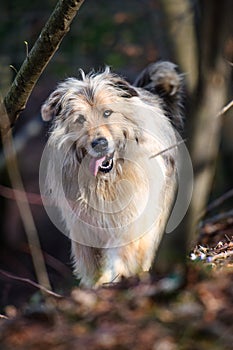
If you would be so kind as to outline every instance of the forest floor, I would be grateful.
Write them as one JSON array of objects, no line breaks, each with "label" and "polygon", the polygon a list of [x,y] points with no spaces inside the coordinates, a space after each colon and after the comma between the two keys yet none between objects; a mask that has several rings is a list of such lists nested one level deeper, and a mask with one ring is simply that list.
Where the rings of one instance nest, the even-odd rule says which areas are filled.
[{"label": "forest floor", "polygon": [[40,350],[74,350],[109,350],[113,349],[162,350],[233,350],[233,217],[228,215],[224,215],[202,223],[198,244],[191,252],[185,275],[178,271],[170,276],[162,276],[152,283],[146,274],[136,278],[124,279],[119,283],[102,287],[96,290],[86,290],[76,287],[71,290],[70,295],[65,297],[60,295],[48,297],[46,303],[39,303],[35,306],[30,306],[24,311],[9,306],[0,320],[0,348],[4,350]]}]

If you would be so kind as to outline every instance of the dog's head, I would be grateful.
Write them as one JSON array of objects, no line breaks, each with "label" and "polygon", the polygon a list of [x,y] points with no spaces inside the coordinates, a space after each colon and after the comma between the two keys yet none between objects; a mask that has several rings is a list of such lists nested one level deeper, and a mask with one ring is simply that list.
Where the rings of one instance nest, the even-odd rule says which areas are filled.
[{"label": "dog's head", "polygon": [[94,176],[102,176],[112,172],[117,171],[117,162],[122,161],[126,145],[129,140],[135,143],[139,143],[140,131],[134,117],[134,112],[132,108],[132,101],[138,98],[138,91],[117,75],[112,74],[108,68],[102,73],[86,75],[81,71],[82,79],[69,78],[58,86],[56,90],[52,93],[42,107],[42,116],[44,120],[49,120],[54,119],[52,132],[49,140],[58,147],[64,146],[75,152],[77,158],[80,163],[85,159],[88,163],[89,172]]}]

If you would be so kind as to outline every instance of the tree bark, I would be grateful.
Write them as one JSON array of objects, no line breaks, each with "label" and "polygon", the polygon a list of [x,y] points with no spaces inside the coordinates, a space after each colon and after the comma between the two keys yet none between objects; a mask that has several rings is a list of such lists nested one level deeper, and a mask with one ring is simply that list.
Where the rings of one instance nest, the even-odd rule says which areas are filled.
[{"label": "tree bark", "polygon": [[190,133],[191,145],[190,149],[193,165],[195,178],[194,185],[193,197],[191,202],[189,220],[190,242],[197,240],[195,235],[197,224],[201,214],[205,208],[209,198],[211,191],[216,168],[216,162],[219,151],[219,146],[221,134],[222,122],[219,112],[227,102],[227,94],[229,86],[230,76],[230,66],[227,62],[225,54],[226,43],[231,35],[230,30],[231,16],[233,7],[231,0],[222,0],[221,2],[213,1],[208,3],[200,1],[200,8],[201,14],[199,30],[199,79],[198,88],[195,96],[193,96],[189,112],[191,116],[192,130],[190,128]]},{"label": "tree bark", "polygon": [[188,0],[181,0],[177,1],[171,0],[160,0],[164,15],[170,44],[175,58],[178,64],[181,71],[185,73],[186,86],[189,94],[192,94],[196,87],[198,79],[198,48],[195,30],[194,21],[194,13],[191,2]]},{"label": "tree bark", "polygon": [[[173,54],[173,60],[178,64],[179,68],[185,77],[185,88],[187,96],[192,96],[196,89],[198,81],[198,44],[195,29],[194,13],[189,0],[181,0],[177,1],[171,0],[159,0],[163,11],[165,26],[168,38]],[[164,272],[174,269],[176,265],[185,266],[187,259],[187,244],[188,235],[186,234],[187,228],[185,219],[174,232],[164,235],[163,240],[154,264],[154,271],[158,270]],[[187,107],[189,104],[185,95],[184,101]],[[190,190],[187,187],[187,192]]]},{"label": "tree bark", "polygon": [[4,100],[5,107],[9,118],[9,123],[3,125],[4,131],[5,133],[11,127],[13,126],[20,112],[25,109],[26,103],[38,79],[54,54],[57,50],[63,38],[70,29],[70,25],[77,12],[85,0],[60,0],[54,10],[47,22],[35,44],[23,63],[11,87]]},{"label": "tree bark", "polygon": [[[194,170],[194,182],[193,195],[188,214],[179,227],[177,234],[165,236],[163,249],[161,255],[165,256],[165,264],[175,251],[180,255],[171,259],[170,266],[178,261],[182,262],[182,257],[186,257],[190,243],[196,241],[196,229],[200,216],[208,201],[214,179],[216,161],[219,150],[220,135],[222,123],[221,117],[217,116],[226,102],[230,76],[230,66],[227,62],[225,52],[226,44],[230,37],[233,4],[231,0],[214,1],[206,2],[200,1],[195,3],[196,8],[190,9],[191,2],[187,0],[174,1],[170,0],[160,0],[163,9],[168,37],[173,49],[174,58],[185,75],[186,84],[188,95],[188,103],[186,103],[186,132]],[[197,11],[195,20],[194,11]],[[174,249],[174,245],[180,248]]]}]

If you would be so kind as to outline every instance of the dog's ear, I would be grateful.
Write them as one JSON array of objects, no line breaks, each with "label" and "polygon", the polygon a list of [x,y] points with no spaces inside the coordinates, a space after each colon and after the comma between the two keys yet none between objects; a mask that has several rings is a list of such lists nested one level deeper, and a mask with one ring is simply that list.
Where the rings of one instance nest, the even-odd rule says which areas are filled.
[{"label": "dog's ear", "polygon": [[118,79],[114,81],[114,86],[118,89],[122,91],[122,97],[129,98],[133,97],[138,96],[138,92],[128,83],[124,80],[122,79]]},{"label": "dog's ear", "polygon": [[61,102],[60,104],[61,96],[61,92],[57,90],[55,90],[49,97],[42,106],[41,108],[41,112],[42,118],[44,121],[48,121],[60,113],[61,107]]}]

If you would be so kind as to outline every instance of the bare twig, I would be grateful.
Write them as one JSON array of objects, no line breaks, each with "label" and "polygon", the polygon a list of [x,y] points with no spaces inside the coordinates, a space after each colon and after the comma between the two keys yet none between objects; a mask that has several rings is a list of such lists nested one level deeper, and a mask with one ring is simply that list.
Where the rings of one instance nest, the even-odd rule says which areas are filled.
[{"label": "bare twig", "polygon": [[171,146],[153,155],[149,157],[149,159],[154,158],[161,155],[174,148],[180,145],[181,144],[182,144],[186,142],[186,139],[184,139]]},{"label": "bare twig", "polygon": [[207,207],[204,214],[207,214],[208,213],[217,207],[230,198],[233,197],[233,189],[230,190],[215,200],[210,203]]},{"label": "bare twig", "polygon": [[[57,5],[33,47],[26,58],[21,67],[4,101],[5,105],[10,121],[10,126],[12,126],[17,118],[20,112],[24,109],[28,99],[38,79],[54,54],[57,50],[63,38],[70,29],[70,25],[77,12],[81,6],[84,0],[60,0]],[[2,125],[5,132],[9,129],[9,125]]]},{"label": "bare twig", "polygon": [[30,280],[30,279],[17,276],[14,275],[1,269],[0,270],[0,274],[1,274],[6,277],[11,279],[26,283],[31,285],[39,289],[47,294],[57,298],[63,298],[63,296],[54,292],[35,282]]},{"label": "bare twig", "polygon": [[8,319],[8,317],[4,315],[0,314],[0,319]]},{"label": "bare twig", "polygon": [[229,251],[222,252],[214,255],[210,257],[208,257],[209,262],[212,262],[219,259],[226,259],[231,256],[233,255],[233,250],[229,250]]},{"label": "bare twig", "polygon": [[16,68],[12,65],[8,66],[17,74],[18,72]]},{"label": "bare twig", "polygon": [[[12,184],[13,188],[17,189],[21,192],[19,197],[19,192],[15,191],[15,197],[27,237],[37,278],[40,285],[47,289],[51,289],[49,279],[47,273],[43,256],[41,249],[36,227],[34,221],[24,188],[20,172],[18,167],[16,154],[15,153],[12,134],[10,129],[6,134],[4,127],[10,123],[8,116],[5,110],[3,102],[0,101],[0,127],[2,135],[2,139],[4,154],[5,154],[6,164],[10,180]],[[24,199],[21,201],[22,197]]]},{"label": "bare twig", "polygon": [[[0,185],[0,196],[8,199],[15,200],[17,196],[18,200],[23,201],[25,200],[25,193],[22,193],[20,190],[11,188],[6,186]],[[26,199],[30,204],[42,206],[43,204],[42,200],[41,195],[40,195],[36,193],[30,193],[26,192]],[[45,198],[44,201],[46,200]]]},{"label": "bare twig", "polygon": [[217,117],[219,117],[226,113],[233,105],[233,100],[232,100],[225,106],[224,106],[218,114]]},{"label": "bare twig", "polygon": [[26,50],[26,58],[28,58],[29,52],[28,42],[26,41],[24,41],[25,46]]},{"label": "bare twig", "polygon": [[208,223],[208,224],[211,223],[215,223],[221,220],[228,219],[233,217],[233,210],[229,210],[229,211],[222,213],[216,215],[210,218],[205,219],[207,220],[202,221],[201,226],[203,226]]}]

